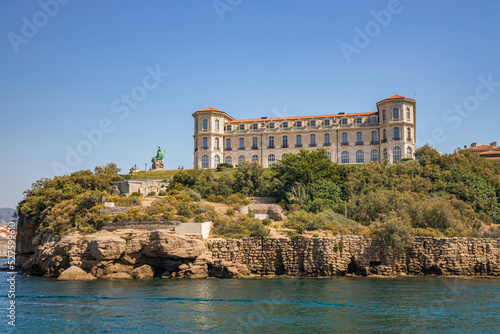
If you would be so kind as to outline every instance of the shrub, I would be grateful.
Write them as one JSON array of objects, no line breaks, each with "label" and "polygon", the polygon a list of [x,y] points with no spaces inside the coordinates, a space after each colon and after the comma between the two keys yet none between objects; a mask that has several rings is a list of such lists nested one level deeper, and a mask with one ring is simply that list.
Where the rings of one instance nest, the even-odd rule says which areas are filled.
[{"label": "shrub", "polygon": [[262,224],[266,226],[270,226],[272,222],[271,219],[267,218],[263,220],[262,219]]},{"label": "shrub", "polygon": [[223,171],[225,169],[229,168],[233,168],[233,165],[228,163],[221,163],[217,165],[216,171],[219,172]]},{"label": "shrub", "polygon": [[166,191],[162,190],[157,194],[160,196],[166,196],[167,195]]},{"label": "shrub", "polygon": [[138,192],[135,192],[131,193],[129,197],[142,197],[142,194]]},{"label": "shrub", "polygon": [[149,195],[150,196],[156,196],[156,192],[152,191],[154,192],[150,192]]}]

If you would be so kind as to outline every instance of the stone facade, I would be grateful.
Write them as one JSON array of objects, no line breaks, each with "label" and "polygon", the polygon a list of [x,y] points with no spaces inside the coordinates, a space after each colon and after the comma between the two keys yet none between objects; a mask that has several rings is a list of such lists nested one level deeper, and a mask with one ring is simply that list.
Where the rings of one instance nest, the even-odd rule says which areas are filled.
[{"label": "stone facade", "polygon": [[218,163],[226,162],[235,166],[242,161],[256,161],[269,168],[286,153],[297,153],[301,148],[309,149],[324,148],[333,162],[343,164],[367,163],[371,160],[380,161],[386,160],[391,163],[399,161],[403,158],[413,158],[415,149],[416,103],[414,99],[395,95],[376,103],[377,111],[373,112],[347,114],[343,113],[317,116],[306,116],[236,120],[225,112],[211,108],[196,111],[193,115],[195,124],[194,135],[194,167],[199,168],[216,168]]},{"label": "stone facade", "polygon": [[112,189],[112,193],[123,196],[129,196],[134,192],[140,193],[145,196],[148,196],[151,192],[155,192],[157,195],[161,190],[165,190],[169,183],[164,180],[160,179],[150,179],[146,180],[135,180],[119,181],[113,182]]}]

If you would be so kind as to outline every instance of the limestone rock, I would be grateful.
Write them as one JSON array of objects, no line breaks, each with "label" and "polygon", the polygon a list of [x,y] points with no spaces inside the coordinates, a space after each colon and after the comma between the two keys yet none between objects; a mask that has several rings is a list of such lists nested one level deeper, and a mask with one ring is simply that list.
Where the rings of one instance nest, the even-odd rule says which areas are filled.
[{"label": "limestone rock", "polygon": [[202,254],[206,251],[206,246],[204,241],[197,239],[190,239],[161,230],[151,232],[149,244],[144,246],[142,251],[146,256],[153,257],[164,257],[184,259],[191,258],[195,258]]},{"label": "limestone rock", "polygon": [[71,267],[63,271],[59,277],[56,279],[62,281],[74,280],[81,281],[90,280],[94,280],[97,278],[76,266],[71,266]]},{"label": "limestone rock", "polygon": [[140,267],[136,268],[132,270],[132,277],[135,279],[148,279],[153,278],[154,274],[154,272],[152,268],[148,265],[143,265]]},{"label": "limestone rock", "polygon": [[122,272],[118,272],[116,273],[111,273],[105,276],[104,279],[118,280],[123,279],[132,279],[134,278],[130,275],[126,273]]}]

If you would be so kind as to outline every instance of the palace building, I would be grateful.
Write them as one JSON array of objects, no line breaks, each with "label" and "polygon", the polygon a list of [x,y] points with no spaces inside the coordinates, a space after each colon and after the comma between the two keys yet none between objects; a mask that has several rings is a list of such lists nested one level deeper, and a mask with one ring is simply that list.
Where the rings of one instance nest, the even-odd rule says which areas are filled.
[{"label": "palace building", "polygon": [[298,153],[300,149],[311,149],[324,148],[332,162],[343,164],[362,164],[371,161],[379,162],[386,160],[393,164],[404,158],[413,158],[415,147],[416,103],[414,99],[394,95],[376,103],[377,111],[347,114],[343,113],[313,116],[299,116],[237,120],[225,112],[211,108],[199,110],[192,114],[194,118],[194,168],[216,168],[218,164],[224,162],[236,166],[243,161],[258,162],[264,167],[271,167],[287,153]]}]

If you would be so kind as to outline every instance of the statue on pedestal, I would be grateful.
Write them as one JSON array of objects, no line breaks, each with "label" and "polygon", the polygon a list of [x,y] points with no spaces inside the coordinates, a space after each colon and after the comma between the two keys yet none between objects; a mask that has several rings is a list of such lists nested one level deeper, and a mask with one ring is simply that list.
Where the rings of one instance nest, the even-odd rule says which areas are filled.
[{"label": "statue on pedestal", "polygon": [[162,151],[159,145],[158,147],[157,154],[156,156],[152,158],[152,170],[163,170],[164,168],[163,162],[162,160],[165,156],[165,151]]}]

